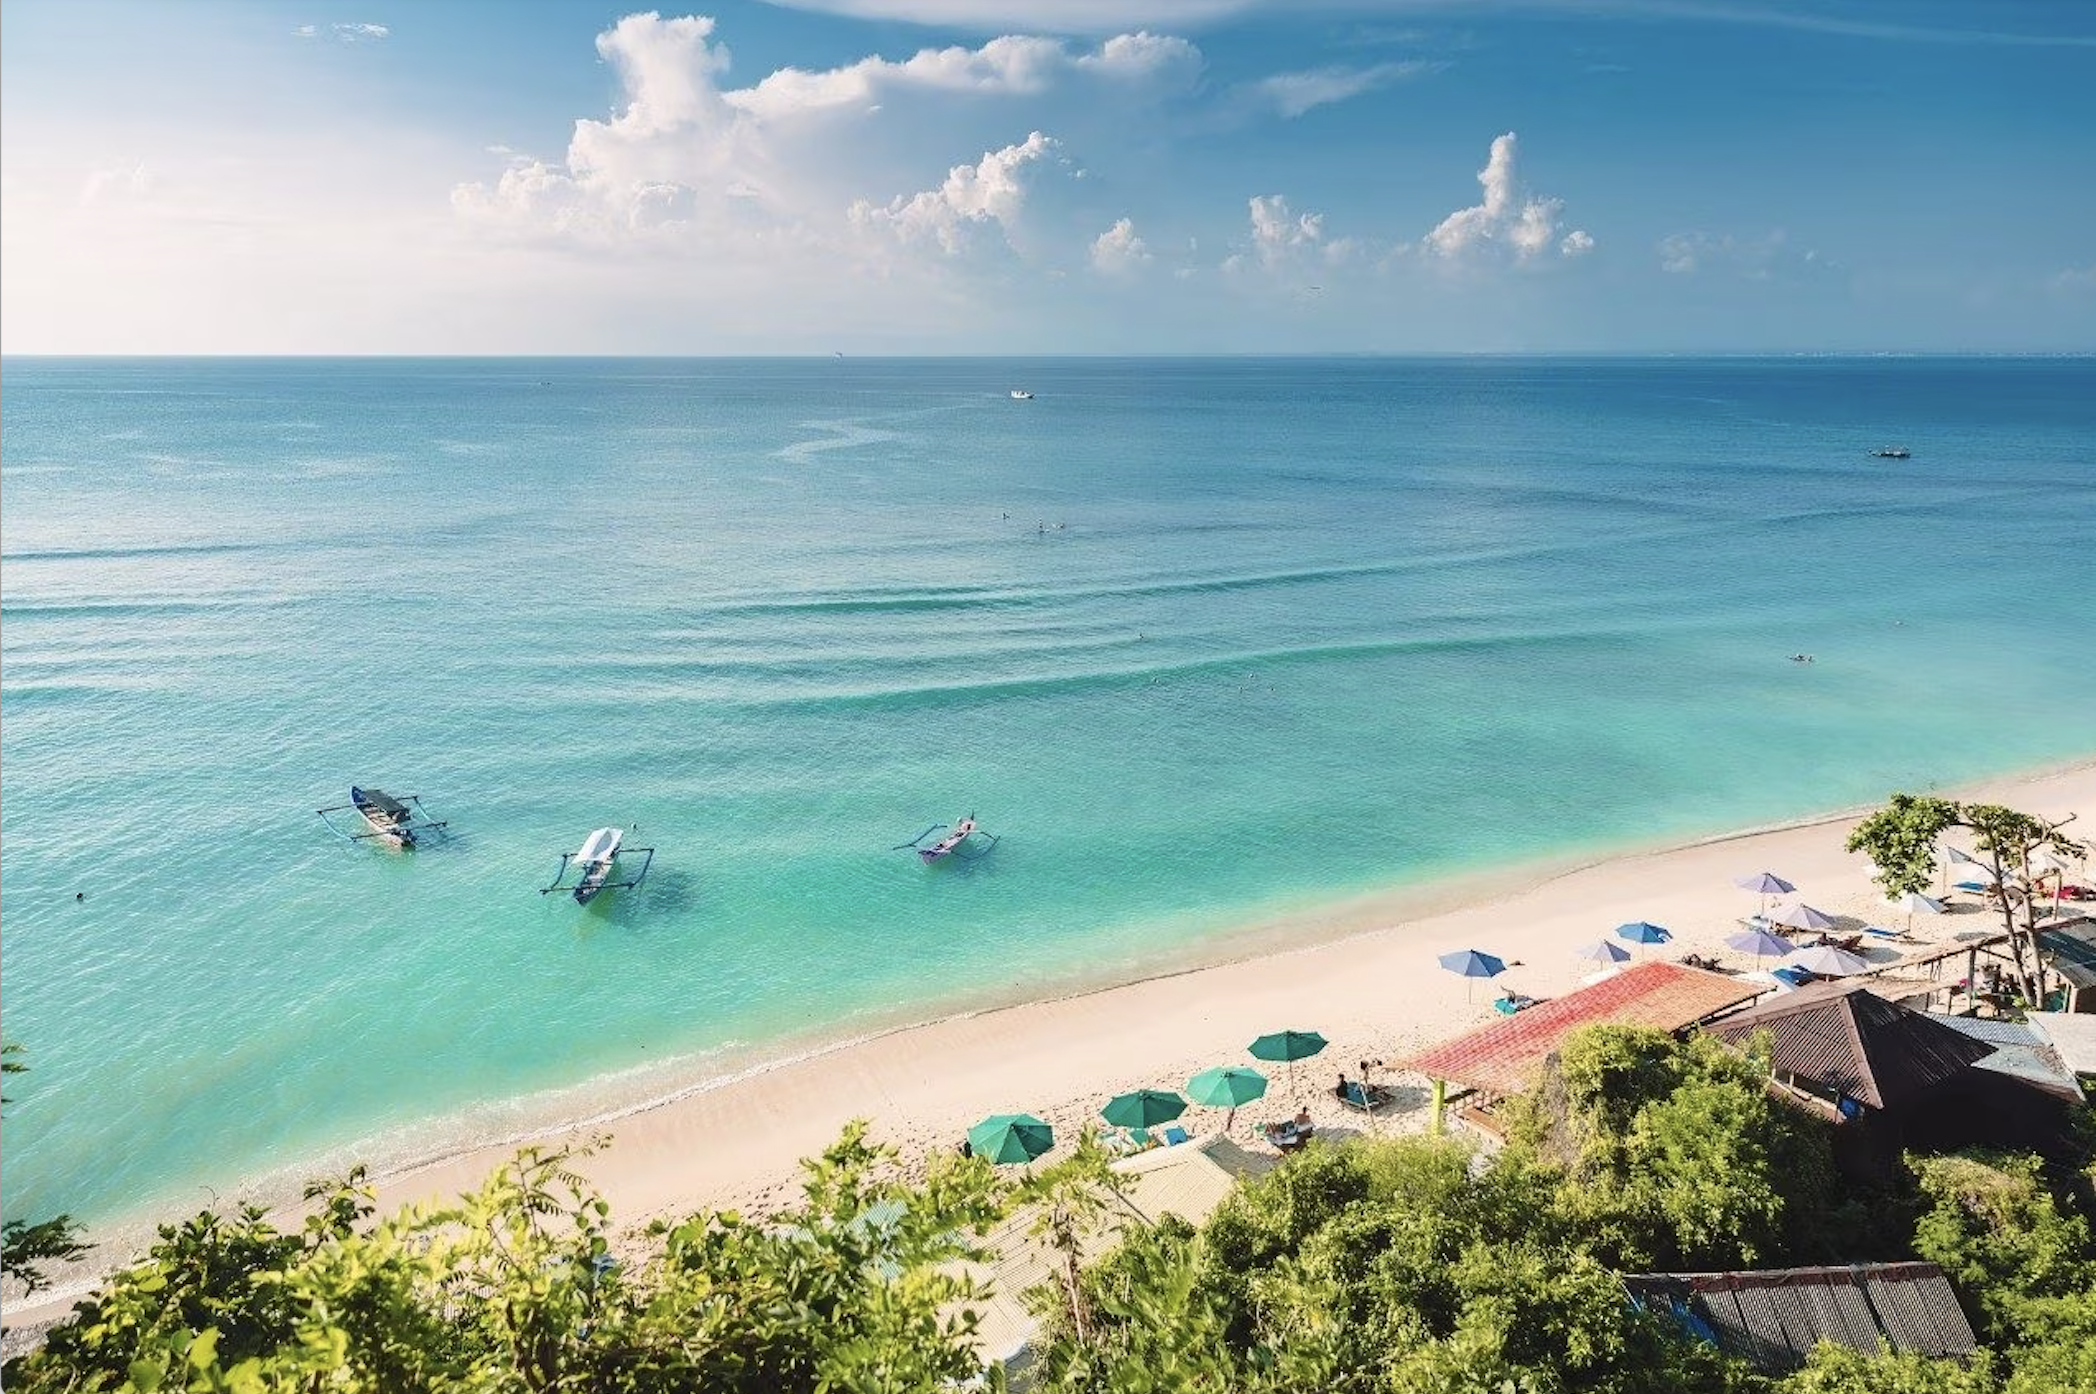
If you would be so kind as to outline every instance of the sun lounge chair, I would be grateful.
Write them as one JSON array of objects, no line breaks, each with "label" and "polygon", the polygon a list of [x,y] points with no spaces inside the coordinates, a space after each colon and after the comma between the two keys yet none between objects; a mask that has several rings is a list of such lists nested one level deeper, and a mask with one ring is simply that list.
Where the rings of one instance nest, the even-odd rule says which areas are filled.
[{"label": "sun lounge chair", "polygon": [[1386,1087],[1378,1085],[1364,1085],[1357,1081],[1349,1081],[1344,1092],[1337,1095],[1345,1107],[1366,1113],[1372,1113],[1376,1108],[1390,1106],[1396,1102],[1395,1095]]},{"label": "sun lounge chair", "polygon": [[1895,930],[1877,926],[1865,926],[1862,933],[1868,936],[1902,942],[1907,942],[1912,938],[1908,933],[1902,930]]},{"label": "sun lounge chair", "polygon": [[1508,992],[1495,999],[1494,1009],[1501,1014],[1511,1016],[1527,1008],[1538,1004],[1539,1000],[1524,994]]},{"label": "sun lounge chair", "polygon": [[1186,1143],[1189,1139],[1185,1129],[1177,1125],[1172,1125],[1165,1128],[1163,1132],[1163,1144],[1167,1146],[1175,1146]]}]

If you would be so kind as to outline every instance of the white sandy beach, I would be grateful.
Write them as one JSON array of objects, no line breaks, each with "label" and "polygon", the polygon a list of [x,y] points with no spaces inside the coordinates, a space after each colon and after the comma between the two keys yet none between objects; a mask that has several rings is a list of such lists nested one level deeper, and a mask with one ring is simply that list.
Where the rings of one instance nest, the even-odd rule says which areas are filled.
[{"label": "white sandy beach", "polygon": [[[1354,1077],[1362,1060],[1392,1062],[1375,1080],[1403,1085],[1396,1062],[1429,1044],[1496,1017],[1491,1002],[1501,987],[1547,998],[1572,988],[1597,968],[1573,952],[1635,919],[1669,926],[1674,942],[1636,952],[1674,958],[1697,952],[1745,969],[1756,965],[1722,943],[1762,901],[1733,880],[1767,869],[1797,884],[1799,899],[1833,915],[1898,929],[1907,922],[1872,886],[1868,862],[1842,850],[1854,813],[1607,860],[1551,875],[1510,872],[1505,885],[1466,883],[1430,913],[1373,921],[1374,903],[1337,906],[1328,918],[1283,927],[1304,946],[1076,995],[947,1018],[793,1059],[616,1119],[539,1138],[541,1147],[600,1138],[604,1145],[580,1164],[626,1226],[707,1207],[763,1211],[796,1195],[799,1159],[822,1150],[851,1118],[868,1118],[872,1139],[897,1147],[907,1165],[959,1142],[969,1125],[992,1113],[1032,1111],[1071,1138],[1112,1095],[1144,1086],[1181,1089],[1190,1075],[1213,1064],[1251,1065],[1270,1074],[1270,1095],[1237,1114],[1236,1138],[1250,1146],[1257,1122],[1293,1114],[1285,1068],[1252,1061],[1245,1049],[1254,1036],[1288,1027],[1321,1031],[1331,1047],[1295,1068],[1299,1095],[1322,1127],[1362,1127],[1327,1092],[1341,1070]],[[2096,820],[2096,762],[1966,788],[1959,797],[1998,802],[2057,819],[2084,810]],[[380,1206],[446,1198],[473,1187],[516,1149],[493,1144],[382,1179]],[[1915,917],[1913,948],[2001,923],[1966,894],[1948,915]],[[1471,947],[1503,957],[1510,968],[1490,983],[1467,981],[1439,968],[1437,955]],[[67,1274],[58,1299],[10,1309],[10,1326],[31,1326],[63,1314],[82,1275]],[[1222,1113],[1195,1106],[1180,1122],[1196,1135],[1222,1127]],[[1411,1089],[1409,1115],[1377,1124],[1385,1131],[1422,1124],[1425,1090]],[[105,1247],[94,1258],[98,1268],[118,1257]]]},{"label": "white sandy beach", "polygon": [[[818,1152],[855,1116],[870,1119],[872,1139],[899,1147],[907,1160],[956,1145],[969,1125],[994,1112],[1032,1111],[1071,1137],[1110,1096],[1144,1086],[1180,1089],[1191,1074],[1214,1064],[1256,1065],[1272,1077],[1269,1097],[1239,1112],[1236,1129],[1246,1139],[1256,1120],[1290,1114],[1285,1068],[1258,1064],[1245,1053],[1254,1036],[1288,1027],[1320,1031],[1331,1047],[1295,1069],[1301,1097],[1321,1122],[1358,1124],[1326,1092],[1341,1070],[1354,1076],[1360,1060],[1395,1060],[1494,1016],[1491,1000],[1501,986],[1544,997],[1567,991],[1597,967],[1572,954],[1627,921],[1648,920],[1673,929],[1675,942],[1641,952],[1675,958],[1694,951],[1746,968],[1753,962],[1722,943],[1761,902],[1733,878],[1768,869],[1797,884],[1799,899],[1831,914],[1898,929],[1907,922],[1872,886],[1867,860],[1841,850],[1854,814],[1616,859],[1528,883],[1472,889],[1474,898],[1456,908],[1350,935],[1362,907],[1349,906],[1342,921],[1302,927],[1308,946],[1073,996],[939,1020],[794,1061],[572,1135],[601,1134],[607,1144],[582,1166],[626,1222],[717,1205],[762,1208],[795,1193],[797,1159]],[[1975,787],[1960,794],[2056,818],[2096,807],[2096,762]],[[382,1204],[452,1195],[482,1179],[511,1149],[491,1146],[386,1180]],[[1441,952],[1478,947],[1517,965],[1489,984],[1465,982],[1436,965]],[[1925,942],[2000,923],[1963,895],[1963,912],[1915,919],[1914,935]],[[1195,1134],[1221,1127],[1221,1113],[1193,1107],[1182,1121]]]}]

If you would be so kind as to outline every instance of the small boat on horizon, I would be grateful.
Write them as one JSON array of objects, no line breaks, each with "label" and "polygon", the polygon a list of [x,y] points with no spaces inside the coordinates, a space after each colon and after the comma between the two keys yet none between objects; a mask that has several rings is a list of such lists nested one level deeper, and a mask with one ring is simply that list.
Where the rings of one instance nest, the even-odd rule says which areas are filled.
[{"label": "small boat on horizon", "polygon": [[[401,850],[411,850],[419,845],[420,839],[431,834],[442,834],[448,823],[429,819],[421,808],[418,796],[394,797],[379,789],[350,786],[350,803],[316,810],[325,823],[340,835],[353,842],[368,839],[376,839]],[[338,826],[329,815],[352,811],[358,814],[368,831],[349,832]]]},{"label": "small boat on horizon", "polygon": [[1904,460],[1911,458],[1912,451],[1902,446],[1889,446],[1876,448],[1870,451],[1871,456],[1875,458]]},{"label": "small boat on horizon", "polygon": [[[652,863],[654,848],[622,848],[623,828],[603,827],[591,832],[577,851],[563,854],[554,882],[539,891],[541,895],[568,888],[577,904],[586,904],[604,889],[634,889],[640,885]],[[622,852],[645,855],[639,872],[629,879],[615,882],[610,879]],[[571,885],[565,879],[572,868],[578,875]]]},{"label": "small boat on horizon", "polygon": [[1023,389],[1012,389],[1009,394],[1012,399],[1017,400],[1033,400],[1035,395],[1032,391]]}]

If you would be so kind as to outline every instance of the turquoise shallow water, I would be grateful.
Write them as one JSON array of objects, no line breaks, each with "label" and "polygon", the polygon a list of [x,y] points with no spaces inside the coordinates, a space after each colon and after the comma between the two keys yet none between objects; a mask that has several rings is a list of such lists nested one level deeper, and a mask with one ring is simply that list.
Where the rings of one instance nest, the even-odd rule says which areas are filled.
[{"label": "turquoise shallow water", "polygon": [[[523,1128],[549,1108],[609,1107],[812,1033],[853,1031],[1183,960],[1245,922],[1333,898],[1526,856],[1704,833],[2095,751],[2096,365],[2086,360],[305,362],[8,360],[0,374],[0,888],[6,1033],[30,1050],[7,1120],[7,1213],[122,1217],[266,1171]],[[445,848],[398,856],[333,840],[313,813],[358,781],[421,796],[457,833]],[[584,908],[534,892],[589,829],[607,822],[661,849],[647,885]],[[1004,839],[985,860],[926,869],[890,844],[968,810]],[[1866,448],[1898,440],[1912,461],[1873,461]]]}]

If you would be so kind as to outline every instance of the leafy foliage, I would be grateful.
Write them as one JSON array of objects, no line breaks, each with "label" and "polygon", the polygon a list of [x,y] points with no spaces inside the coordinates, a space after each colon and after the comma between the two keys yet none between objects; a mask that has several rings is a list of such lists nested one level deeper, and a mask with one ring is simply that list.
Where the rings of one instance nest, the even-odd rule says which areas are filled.
[{"label": "leafy foliage", "polygon": [[[2041,851],[2076,860],[2086,854],[2086,846],[2066,836],[2064,824],[1994,804],[1964,804],[1936,797],[1894,793],[1886,805],[1859,823],[1845,843],[1847,850],[1866,854],[1878,870],[1875,878],[1891,897],[1926,890],[1935,876],[1938,838],[1953,826],[1968,829],[1999,887],[2013,875],[2027,888],[2033,885],[2033,856]],[[2044,971],[2035,954],[2038,895],[1999,894],[1995,897],[2027,1000],[2041,1002],[2045,994]]]},{"label": "leafy foliage", "polygon": [[[524,1152],[470,1196],[377,1219],[361,1173],[309,1193],[314,1215],[297,1233],[280,1232],[254,1209],[165,1227],[152,1251],[5,1372],[9,1390],[72,1391],[602,1391],[606,1394],[1003,1390],[1008,1375],[974,1350],[977,1238],[1016,1207],[1031,1207],[1033,1232],[1061,1261],[1033,1298],[1044,1323],[1024,1380],[1033,1389],[1091,1394],[1572,1394],[1833,1394],[2039,1394],[2096,1388],[2096,1246],[2087,1214],[2091,1177],[2049,1178],[2035,1159],[1964,1156],[1913,1159],[1914,1195],[1835,1224],[1823,1132],[1761,1092],[1761,1065],[1706,1042],[1614,1027],[1576,1034],[1495,1158],[1445,1138],[1318,1143],[1236,1189],[1199,1229],[1173,1218],[1129,1227],[1098,1253],[1115,1175],[1089,1135],[1069,1158],[1008,1184],[984,1160],[939,1156],[922,1182],[905,1185],[857,1124],[806,1170],[801,1204],[763,1221],[716,1211],[650,1227],[644,1252],[615,1252],[609,1212],[561,1153]],[[1974,1313],[1985,1347],[1969,1362],[1821,1347],[1796,1374],[1769,1379],[1628,1301],[1621,1270],[1900,1257],[1916,1251],[1942,1265]]]}]

